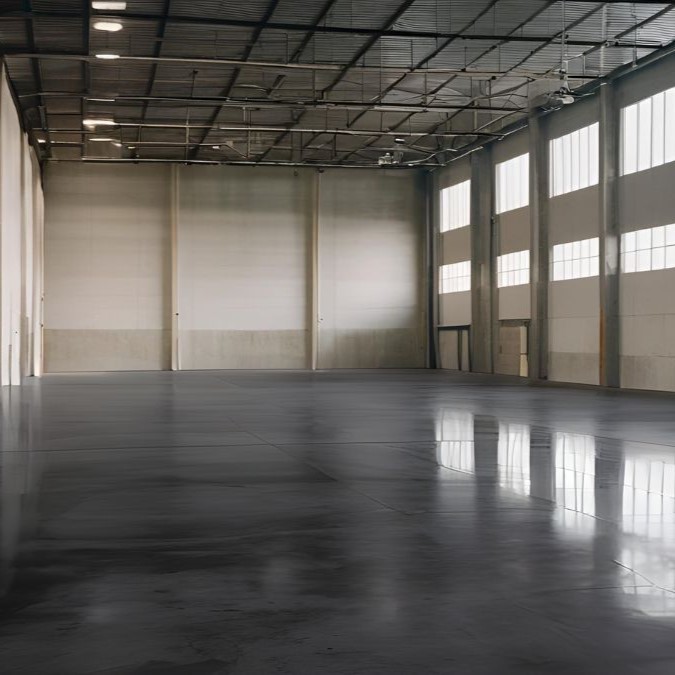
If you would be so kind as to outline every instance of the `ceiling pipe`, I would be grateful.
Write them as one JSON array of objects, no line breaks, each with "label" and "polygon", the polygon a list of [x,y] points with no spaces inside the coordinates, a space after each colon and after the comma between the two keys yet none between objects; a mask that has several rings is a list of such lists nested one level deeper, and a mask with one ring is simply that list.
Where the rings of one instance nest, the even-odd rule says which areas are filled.
[{"label": "ceiling pipe", "polygon": [[[344,64],[298,63],[288,63],[280,62],[194,57],[142,56],[120,55],[116,59],[108,61],[108,65],[113,66],[122,62],[132,62],[178,64],[205,66],[222,66],[257,69],[316,71],[339,72],[344,68]],[[498,77],[503,75],[505,71],[475,70],[464,68],[409,68],[394,66],[353,66],[351,70],[358,73],[376,73],[386,72],[391,74],[422,75],[452,75],[470,77]],[[4,56],[11,58],[18,58],[52,60],[80,61],[100,64],[104,63],[94,55],[54,53],[33,53],[4,51]],[[508,71],[510,76],[532,79],[560,79],[558,74],[549,72],[541,73],[525,70]],[[572,79],[592,80],[596,76],[578,75],[568,75]]]},{"label": "ceiling pipe", "polygon": [[300,168],[313,168],[364,169],[408,170],[421,167],[432,167],[439,168],[437,164],[428,163],[424,164],[408,162],[400,164],[381,165],[377,163],[344,165],[327,163],[311,163],[280,161],[267,161],[257,162],[253,161],[223,160],[177,159],[154,159],[148,158],[144,159],[128,158],[101,158],[86,157],[69,159],[46,158],[46,161],[55,163],[74,162],[103,163],[127,163],[132,164],[147,163],[211,165],[241,165],[254,167],[265,166],[284,166]]},{"label": "ceiling pipe", "polygon": [[[412,138],[425,137],[449,138],[471,136],[485,136],[499,138],[503,137],[503,134],[495,133],[466,131],[436,132],[431,134],[421,131],[417,132],[368,130],[336,129],[330,129],[278,126],[223,126],[211,127],[208,125],[182,124],[135,123],[123,122],[107,129],[124,128],[176,129],[190,129],[198,130],[211,129],[215,131],[252,133],[259,132],[283,132],[354,136],[384,136]],[[50,133],[68,133],[100,136],[102,132],[94,129],[82,131],[78,129],[51,128]],[[211,145],[214,143],[206,143],[203,145]]]}]

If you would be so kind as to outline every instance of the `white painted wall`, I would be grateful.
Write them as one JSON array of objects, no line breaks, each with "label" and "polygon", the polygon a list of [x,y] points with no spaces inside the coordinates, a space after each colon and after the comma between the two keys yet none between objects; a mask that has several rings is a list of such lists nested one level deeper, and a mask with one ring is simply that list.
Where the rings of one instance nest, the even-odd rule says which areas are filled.
[{"label": "white painted wall", "polygon": [[39,335],[34,332],[36,316],[40,311],[34,309],[35,293],[41,292],[39,251],[35,249],[34,242],[41,239],[41,183],[37,165],[23,133],[4,67],[0,71],[0,381],[1,385],[20,384],[23,376],[34,374],[34,354],[39,354]]},{"label": "white painted wall", "polygon": [[180,366],[186,369],[233,368],[304,368],[308,366],[309,237],[312,217],[314,170],[295,171],[271,168],[225,167],[181,167],[179,176],[178,255],[179,296],[178,301]]},{"label": "white painted wall", "polygon": [[170,260],[169,235],[170,195],[169,166],[128,166],[69,163],[48,165],[45,174],[46,212],[45,235],[45,368],[46,372],[165,369],[169,367]]},{"label": "white painted wall", "polygon": [[[622,274],[620,279],[621,343],[621,383],[622,387],[675,391],[675,269]],[[618,221],[622,232],[675,223],[675,161],[651,169],[620,177],[618,181]],[[643,71],[622,79],[617,87],[617,104],[624,106],[671,87],[675,86],[675,75],[672,58],[668,58]]]},{"label": "white painted wall", "polygon": [[321,176],[319,220],[319,309],[320,315],[319,368],[394,367],[423,367],[425,360],[423,244],[424,238],[424,183],[406,172],[331,170]]},{"label": "white painted wall", "polygon": [[[174,167],[63,163],[47,166],[46,288],[46,363],[48,371],[155,369],[170,368],[173,324],[178,366],[184,369],[252,368],[305,368],[310,366],[311,247],[312,225],[317,205],[320,274],[319,285],[321,317],[318,358],[320,368],[423,366],[425,354],[423,312],[424,192],[415,172],[330,170],[320,175],[320,204],[317,200],[318,172],[308,169],[228,167]],[[177,260],[172,285],[172,250]],[[175,241],[172,245],[172,222],[175,226]]]},{"label": "white painted wall", "polygon": [[19,120],[9,89],[5,71],[3,67],[0,94],[0,189],[1,195],[0,206],[0,377],[3,384],[20,384],[20,362],[22,307],[21,233],[22,229],[22,135]]},{"label": "white painted wall", "polygon": [[[472,291],[437,294],[438,312],[438,325],[443,326],[459,326],[470,325],[472,320]],[[471,260],[471,225],[438,234],[438,266]],[[437,201],[435,212],[435,231],[440,229],[440,190],[471,178],[470,160],[466,158],[448,165],[434,174],[434,190]],[[438,335],[439,362],[441,368],[457,369],[459,365],[457,357],[457,334],[453,331],[441,331]],[[468,339],[464,349],[468,350]],[[465,362],[468,364],[468,353]],[[436,277],[440,274],[436,271]]]},{"label": "white painted wall", "polygon": [[588,278],[551,282],[549,286],[549,379],[555,381],[599,384],[599,348],[600,302],[599,277]]}]

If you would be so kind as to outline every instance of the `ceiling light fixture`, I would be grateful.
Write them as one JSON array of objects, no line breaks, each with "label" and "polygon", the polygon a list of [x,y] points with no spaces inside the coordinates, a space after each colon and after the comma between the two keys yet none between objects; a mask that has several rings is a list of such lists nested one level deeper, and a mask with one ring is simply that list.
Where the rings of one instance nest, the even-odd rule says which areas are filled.
[{"label": "ceiling light fixture", "polygon": [[90,118],[82,120],[83,125],[92,127],[99,126],[115,126],[116,122],[111,119],[95,119]]},{"label": "ceiling light fixture", "polygon": [[93,137],[88,139],[90,140],[88,141],[95,142],[114,142],[114,138],[104,137]]},{"label": "ceiling light fixture", "polygon": [[92,8],[98,10],[125,10],[127,5],[126,1],[102,0],[92,0]]},{"label": "ceiling light fixture", "polygon": [[110,60],[119,59],[120,55],[119,54],[107,53],[101,53],[94,55],[99,59],[106,60]]},{"label": "ceiling light fixture", "polygon": [[96,30],[110,32],[116,32],[121,31],[123,27],[121,23],[116,21],[98,21],[93,24],[93,28]]}]

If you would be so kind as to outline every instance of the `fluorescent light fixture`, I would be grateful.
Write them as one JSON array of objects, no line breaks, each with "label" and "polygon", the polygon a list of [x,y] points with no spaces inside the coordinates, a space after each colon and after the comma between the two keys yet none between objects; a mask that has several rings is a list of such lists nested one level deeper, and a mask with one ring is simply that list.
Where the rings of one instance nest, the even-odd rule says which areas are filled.
[{"label": "fluorescent light fixture", "polygon": [[93,127],[98,126],[115,126],[116,122],[111,119],[84,119],[82,123],[85,126],[89,126]]},{"label": "fluorescent light fixture", "polygon": [[117,141],[113,141],[113,145],[116,147],[120,148],[122,147],[122,143]]},{"label": "fluorescent light fixture", "polygon": [[127,5],[126,1],[102,0],[92,0],[92,8],[99,10],[125,10]]},{"label": "fluorescent light fixture", "polygon": [[89,97],[87,100],[90,102],[99,102],[114,103],[116,99],[112,98],[95,98]]},{"label": "fluorescent light fixture", "polygon": [[116,21],[98,21],[93,24],[93,28],[96,30],[110,32],[116,32],[121,31],[123,27],[121,23]]},{"label": "fluorescent light fixture", "polygon": [[92,137],[88,139],[90,140],[88,141],[95,142],[114,142],[114,138],[104,137]]},{"label": "fluorescent light fixture", "polygon": [[47,142],[46,141],[45,139],[37,139],[37,141],[39,144],[43,144]]},{"label": "fluorescent light fixture", "polygon": [[99,59],[106,60],[110,60],[119,59],[120,55],[119,54],[107,53],[101,53],[94,55]]}]

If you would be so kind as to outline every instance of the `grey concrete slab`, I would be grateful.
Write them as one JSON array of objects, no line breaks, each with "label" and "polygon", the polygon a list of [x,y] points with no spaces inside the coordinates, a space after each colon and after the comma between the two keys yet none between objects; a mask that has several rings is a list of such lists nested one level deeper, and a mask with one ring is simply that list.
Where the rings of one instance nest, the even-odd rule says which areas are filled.
[{"label": "grey concrete slab", "polygon": [[414,371],[137,373],[47,377],[0,393],[0,672],[11,674],[257,674],[582,673],[655,674],[675,672],[675,397],[572,387],[532,386],[514,378]]}]

